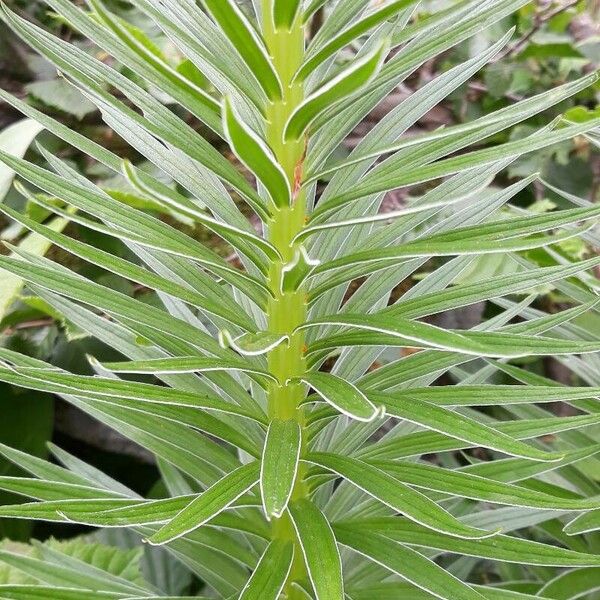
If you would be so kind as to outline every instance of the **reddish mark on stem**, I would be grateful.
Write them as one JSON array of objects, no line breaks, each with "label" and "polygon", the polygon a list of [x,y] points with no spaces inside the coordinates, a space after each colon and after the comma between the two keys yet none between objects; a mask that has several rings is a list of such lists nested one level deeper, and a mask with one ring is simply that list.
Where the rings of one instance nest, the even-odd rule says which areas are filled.
[{"label": "reddish mark on stem", "polygon": [[293,197],[292,199],[294,203],[302,187],[303,175],[304,164],[307,152],[307,147],[308,141],[306,138],[303,153],[296,165],[294,170],[293,193],[292,191]]}]

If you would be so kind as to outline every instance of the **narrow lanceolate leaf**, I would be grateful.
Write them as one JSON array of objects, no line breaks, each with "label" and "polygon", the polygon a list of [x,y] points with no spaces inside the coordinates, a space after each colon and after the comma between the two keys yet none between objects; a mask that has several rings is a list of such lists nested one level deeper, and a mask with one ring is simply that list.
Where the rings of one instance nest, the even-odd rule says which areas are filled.
[{"label": "narrow lanceolate leaf", "polygon": [[147,540],[154,545],[162,545],[181,537],[200,527],[226,509],[256,484],[259,479],[259,465],[256,461],[243,466],[230,473],[200,495],[155,534]]},{"label": "narrow lanceolate leaf", "polygon": [[254,279],[231,266],[215,253],[191,238],[146,213],[129,207],[105,194],[100,189],[75,183],[30,163],[15,158],[5,153],[0,152],[0,161],[10,166],[24,178],[49,193],[67,202],[77,208],[97,217],[111,226],[113,236],[130,240],[143,245],[173,253],[179,256],[193,257],[209,268],[214,267],[219,276],[227,280],[231,278],[236,281]]},{"label": "narrow lanceolate leaf", "polygon": [[[358,265],[372,265],[365,274],[409,258],[439,256],[458,256],[476,254],[491,254],[506,251],[533,248],[551,244],[564,238],[557,236],[538,236],[537,234],[566,225],[574,224],[584,220],[597,220],[600,212],[598,207],[583,209],[573,209],[542,215],[521,217],[507,220],[495,221],[487,224],[455,228],[452,232],[437,233],[400,245],[372,249],[346,255],[329,262],[325,262],[313,271],[316,275]],[[568,231],[562,233],[569,235]]]},{"label": "narrow lanceolate leaf", "polygon": [[[387,413],[402,419],[419,424],[438,432],[477,445],[493,449],[513,456],[543,461],[558,461],[565,455],[560,453],[543,451],[502,433],[495,429],[484,424],[448,409],[422,400],[398,400],[389,398],[385,403]],[[386,395],[369,395],[375,401],[383,401]]]},{"label": "narrow lanceolate leaf", "polygon": [[91,591],[87,590],[83,592],[79,589],[75,589],[67,587],[62,587],[34,585],[22,585],[0,584],[0,597],[4,600],[81,600],[83,595],[88,600],[119,600],[124,597],[122,593],[95,591]]},{"label": "narrow lanceolate leaf", "polygon": [[348,96],[356,92],[375,77],[389,49],[387,42],[361,59],[357,59],[346,69],[326,83],[306,99],[292,114],[286,126],[284,134],[285,140],[296,140],[302,137],[313,121],[328,109]]},{"label": "narrow lanceolate leaf", "polygon": [[234,0],[202,0],[205,7],[222,29],[261,85],[267,97],[272,100],[279,100],[282,95],[281,83],[271,61],[263,40],[259,36],[253,26],[248,21]]},{"label": "narrow lanceolate leaf", "polygon": [[280,345],[289,341],[289,335],[273,334],[268,332],[248,333],[235,338],[231,334],[228,330],[223,330],[219,332],[219,342],[222,348],[230,348],[244,356],[258,356],[266,354]]},{"label": "narrow lanceolate leaf", "polygon": [[527,404],[557,402],[568,402],[580,399],[600,397],[600,387],[584,387],[516,385],[489,385],[473,386],[469,385],[453,386],[432,386],[425,388],[412,388],[394,393],[393,397],[400,401],[412,402],[413,398],[416,402],[424,401],[439,406],[491,406],[517,404]]},{"label": "narrow lanceolate leaf", "polygon": [[414,521],[434,530],[443,532],[460,538],[475,539],[492,536],[497,533],[471,527],[461,522],[434,502],[422,494],[403,484],[393,477],[371,465],[360,460],[344,456],[321,452],[312,452],[306,457],[307,461],[333,472],[347,480],[371,496]]},{"label": "narrow lanceolate leaf", "polygon": [[574,341],[551,338],[539,338],[509,333],[465,330],[447,330],[417,321],[411,321],[395,317],[391,318],[378,315],[360,315],[346,314],[320,318],[299,327],[299,330],[324,325],[336,325],[361,330],[360,334],[347,333],[319,340],[310,346],[309,351],[313,352],[344,346],[394,345],[407,347],[434,348],[459,352],[467,355],[514,358],[530,355],[544,355],[591,353],[600,351],[600,343]]},{"label": "narrow lanceolate leaf", "polygon": [[[57,231],[53,227],[40,224],[7,206],[2,205],[0,210],[45,239],[81,258],[119,275],[155,290],[164,292],[204,310],[210,314],[221,317],[228,321],[245,329],[254,329],[251,319],[241,311],[234,313],[222,305],[207,298],[197,292],[175,282],[158,275],[124,259],[72,238]],[[60,219],[66,226],[67,219]],[[28,249],[22,245],[23,251]]]},{"label": "narrow lanceolate leaf", "polygon": [[[424,454],[464,449],[471,445],[431,431],[408,434],[391,440],[383,440],[358,452],[356,456],[363,460],[378,459],[385,459],[396,460]],[[593,425],[600,421],[595,417],[588,421],[586,416],[584,421],[571,422],[569,418],[557,418],[499,422],[496,428],[519,439],[529,439]],[[589,457],[598,452],[598,446],[572,452],[566,452],[564,460],[551,463],[514,458],[505,460],[512,462],[510,468],[514,470],[516,476],[508,478],[509,481],[516,481],[537,475],[544,472],[551,471]]]},{"label": "narrow lanceolate leaf", "polygon": [[144,374],[155,375],[189,373],[200,373],[216,371],[237,371],[263,377],[274,380],[273,376],[267,371],[254,366],[252,363],[243,361],[211,358],[204,358],[192,356],[183,356],[170,358],[108,363],[100,363],[102,368],[115,373]]},{"label": "narrow lanceolate leaf", "polygon": [[114,497],[114,493],[110,492],[86,485],[65,483],[66,482],[46,480],[24,477],[18,477],[0,476],[0,489],[31,498],[42,500],[77,499],[90,499],[102,497]]},{"label": "narrow lanceolate leaf", "polygon": [[555,144],[594,129],[600,125],[600,119],[596,119],[582,125],[570,126],[534,139],[527,139],[509,142],[495,147],[478,150],[456,157],[446,159],[413,169],[398,170],[392,157],[371,171],[361,182],[352,189],[328,200],[321,208],[329,210],[347,203],[370,195],[436,179],[469,169],[487,165],[499,160],[515,157]]},{"label": "narrow lanceolate leaf", "polygon": [[588,598],[591,593],[600,590],[600,568],[597,567],[593,568],[577,569],[567,572],[561,573],[542,587],[538,595],[543,598],[547,598],[557,600],[574,600]]},{"label": "narrow lanceolate leaf", "polygon": [[569,535],[575,535],[600,530],[600,510],[596,510],[585,514],[580,515],[565,526],[564,531]]},{"label": "narrow lanceolate leaf", "polygon": [[339,542],[396,574],[420,588],[429,592],[435,597],[445,600],[485,600],[485,598],[471,587],[464,583],[436,564],[410,548],[397,543],[383,536],[364,531],[355,531],[350,526],[334,525],[334,531]]},{"label": "narrow lanceolate leaf", "polygon": [[292,542],[281,540],[274,540],[269,545],[262,556],[247,584],[242,591],[239,600],[277,600],[287,580],[292,565],[294,554],[294,546]]},{"label": "narrow lanceolate leaf", "polygon": [[[384,311],[392,314],[397,314],[407,318],[418,318],[439,312],[456,308],[477,302],[514,293],[518,293],[533,289],[537,286],[554,282],[566,277],[575,276],[600,263],[600,259],[596,258],[590,261],[585,261],[558,267],[545,267],[538,269],[533,269],[506,276],[492,277],[488,280],[471,284],[454,286],[440,291],[435,291],[407,299],[401,299]],[[589,305],[584,308],[585,312],[594,306]]]},{"label": "narrow lanceolate leaf", "polygon": [[302,5],[302,0],[273,0],[273,19],[276,29],[284,29],[289,30],[296,19]]},{"label": "narrow lanceolate leaf", "polygon": [[301,428],[296,420],[286,420],[274,419],[270,423],[265,442],[262,458],[260,481],[261,492],[265,514],[268,519],[281,517],[287,506],[296,480],[301,447]]},{"label": "narrow lanceolate leaf", "polygon": [[99,590],[122,594],[124,597],[144,593],[144,589],[124,579],[112,576],[104,570],[87,567],[88,571],[78,570],[66,564],[56,564],[14,552],[0,550],[0,563],[13,567],[26,574],[37,579],[46,584],[56,586],[68,586],[74,589],[88,590]]},{"label": "narrow lanceolate leaf", "polygon": [[223,400],[181,390],[136,382],[130,382],[116,379],[76,375],[51,369],[7,367],[0,367],[0,381],[23,387],[61,394],[70,394],[108,402],[115,397],[165,405],[184,406],[242,416],[264,422],[264,415],[254,414],[234,404],[227,403]]},{"label": "narrow lanceolate leaf", "polygon": [[279,253],[275,247],[262,237],[246,229],[241,229],[223,221],[219,221],[205,212],[187,206],[182,206],[179,202],[175,202],[172,198],[148,185],[129,161],[123,161],[122,172],[132,186],[144,194],[162,204],[173,207],[180,212],[207,227],[219,235],[233,246],[239,249],[239,239],[243,240],[258,248],[272,260],[281,258]]},{"label": "narrow lanceolate leaf", "polygon": [[383,535],[403,544],[418,547],[435,549],[444,552],[460,553],[465,555],[506,562],[536,565],[564,567],[580,567],[600,565],[600,556],[566,549],[556,546],[505,535],[478,540],[459,540],[430,530],[404,519],[396,517],[382,517],[360,520],[340,522],[340,526],[354,529],[356,532],[375,533]]},{"label": "narrow lanceolate leaf", "polygon": [[218,123],[219,106],[217,102],[204,90],[173,68],[149,48],[113,14],[107,10],[99,0],[87,0],[102,23],[109,30],[131,50],[142,59],[144,63],[159,74],[170,83],[169,88],[177,90],[181,90],[185,98],[191,97],[195,99],[193,106],[199,117],[203,118],[212,125]]},{"label": "narrow lanceolate leaf", "polygon": [[359,421],[368,422],[382,416],[385,410],[381,410],[370,401],[364,393],[351,383],[329,373],[314,371],[303,376],[299,379],[308,385],[326,402],[343,414]]},{"label": "narrow lanceolate leaf", "polygon": [[[326,43],[315,52],[311,52],[310,47],[307,53],[307,58],[296,75],[296,79],[300,81],[304,80],[318,67],[337,52],[358,38],[379,25],[397,15],[401,11],[415,3],[417,0],[396,0],[386,5],[379,7],[345,29]],[[283,4],[287,0],[281,0]]]},{"label": "narrow lanceolate leaf", "polygon": [[330,524],[326,518],[312,501],[305,499],[301,499],[291,504],[289,508],[290,513],[303,554],[306,566],[313,588],[316,600],[338,600],[344,597],[344,590],[341,559],[336,540]]},{"label": "narrow lanceolate leaf", "polygon": [[552,510],[562,510],[585,511],[596,508],[600,508],[600,499],[566,498],[553,495],[504,482],[500,482],[463,471],[446,469],[432,465],[391,461],[376,461],[368,461],[384,471],[389,473],[402,482],[412,486],[458,497],[513,506],[519,506]]},{"label": "narrow lanceolate leaf", "polygon": [[289,179],[265,141],[245,123],[228,98],[226,98],[223,111],[224,127],[227,138],[236,154],[240,159],[252,172],[267,190],[274,204],[278,207],[288,206],[291,201],[291,189]]}]

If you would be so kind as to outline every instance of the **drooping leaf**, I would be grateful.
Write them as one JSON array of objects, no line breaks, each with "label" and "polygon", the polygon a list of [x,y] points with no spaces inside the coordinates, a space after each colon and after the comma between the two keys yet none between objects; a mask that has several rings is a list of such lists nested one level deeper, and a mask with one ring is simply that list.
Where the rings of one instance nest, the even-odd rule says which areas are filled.
[{"label": "drooping leaf", "polygon": [[297,476],[301,446],[301,430],[297,421],[275,419],[270,422],[266,437],[262,458],[260,481],[261,492],[265,514],[269,520],[273,517],[278,518],[283,514],[290,499]]},{"label": "drooping leaf", "polygon": [[333,531],[330,524],[320,510],[310,500],[302,499],[291,503],[289,510],[298,538],[313,589],[317,600],[335,600],[344,596],[344,590],[341,557]]},{"label": "drooping leaf", "polygon": [[369,422],[379,417],[383,416],[382,411],[375,406],[362,391],[350,383],[332,374],[316,372],[312,372],[299,379],[315,390],[319,397],[339,411],[343,414],[359,421]]}]

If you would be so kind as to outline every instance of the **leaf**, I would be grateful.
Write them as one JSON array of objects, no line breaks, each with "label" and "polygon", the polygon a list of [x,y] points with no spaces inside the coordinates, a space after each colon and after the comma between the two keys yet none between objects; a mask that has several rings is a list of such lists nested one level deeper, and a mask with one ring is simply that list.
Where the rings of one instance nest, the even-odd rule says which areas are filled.
[{"label": "leaf", "polygon": [[339,526],[351,529],[357,534],[361,532],[381,535],[412,547],[429,548],[441,551],[488,559],[523,564],[569,567],[598,565],[600,560],[596,555],[571,550],[552,545],[505,535],[477,540],[460,540],[425,528],[406,519],[395,517],[380,517],[354,521],[340,522]]},{"label": "leaf", "polygon": [[[148,185],[129,161],[124,161],[122,169],[124,175],[132,186],[158,203],[174,207],[192,220],[200,223],[216,233],[233,246],[249,256],[246,246],[239,242],[242,240],[259,249],[272,260],[277,260],[281,257],[277,249],[265,239],[247,230],[213,218],[206,213],[188,205],[183,205],[180,199],[176,201],[171,197],[159,192]],[[264,269],[264,263],[252,257],[253,261],[259,269]]]},{"label": "leaf", "polygon": [[334,530],[339,541],[353,550],[372,560],[420,588],[430,592],[436,597],[446,600],[482,600],[484,597],[474,589],[453,576],[445,570],[413,550],[380,535],[362,531],[357,532],[349,528],[336,525]]},{"label": "leaf", "polygon": [[[24,119],[0,132],[0,149],[14,156],[23,156],[29,146],[38,134],[45,128],[41,124],[29,119]],[[4,272],[2,287],[0,291],[0,322],[2,321],[21,292],[24,282],[20,277]],[[30,234],[21,240],[20,247],[24,250],[37,255],[43,255],[48,251],[51,245],[38,235]],[[15,171],[4,165],[0,165],[0,204],[3,201],[11,186]],[[47,225],[50,229],[59,231],[66,227],[68,220],[60,218],[56,218]]]},{"label": "leaf", "polygon": [[399,173],[393,156],[374,169],[352,190],[331,198],[319,208],[321,213],[326,208],[329,211],[352,201],[374,194],[401,188],[406,186],[429,181],[466,170],[489,164],[495,161],[518,156],[553,145],[596,128],[600,123],[600,119],[583,124],[568,126],[538,138],[513,141],[490,148],[470,152],[460,156],[439,161],[432,164],[411,169],[406,173]]},{"label": "leaf", "polygon": [[[328,41],[316,51],[311,51],[310,46],[307,52],[307,55],[303,64],[296,74],[296,79],[302,81],[304,80],[329,58],[364,34],[397,15],[398,13],[414,4],[416,0],[396,0],[380,7],[371,12],[345,29]],[[285,1],[281,0],[281,4]]]},{"label": "leaf", "polygon": [[128,550],[99,543],[93,543],[86,539],[76,538],[72,540],[64,541],[50,540],[42,545],[37,546],[38,551],[45,559],[60,561],[68,557],[80,563],[85,564],[102,571],[108,576],[112,576],[132,583],[145,589],[146,585],[141,573],[141,567],[142,553],[138,547]]},{"label": "leaf", "polygon": [[254,462],[243,466],[232,472],[201,494],[156,533],[151,536],[147,541],[153,545],[162,545],[184,536],[200,527],[226,509],[240,497],[254,486],[259,480],[259,464]]},{"label": "leaf", "polygon": [[[53,227],[40,224],[6,206],[0,206],[0,211],[4,212],[34,232],[31,236],[39,239],[49,247],[52,243],[90,262],[128,279],[149,287],[169,294],[203,309],[210,313],[221,317],[232,323],[244,327],[254,328],[251,321],[238,312],[234,315],[225,307],[188,288],[153,273],[126,260],[62,234]],[[19,248],[23,251],[36,254],[27,248],[28,244],[22,242]],[[63,218],[56,218],[55,222],[66,225],[68,221]]]},{"label": "leaf", "polygon": [[75,88],[62,78],[43,81],[37,81],[26,85],[25,88],[29,94],[46,105],[72,115],[81,120],[89,114],[96,110],[96,106],[84,96]]},{"label": "leaf", "polygon": [[50,369],[46,369],[7,367],[0,367],[0,380],[16,385],[47,391],[66,394],[71,394],[108,401],[113,396],[152,403],[177,406],[187,406],[227,412],[250,418],[258,417],[258,415],[251,416],[246,410],[216,398],[202,397],[201,395],[144,383],[130,382],[116,379],[73,375],[68,373]]},{"label": "leaf", "polygon": [[387,44],[383,44],[377,49],[360,59],[356,59],[345,69],[327,82],[311,95],[296,109],[287,122],[284,133],[284,140],[289,141],[300,139],[312,123],[325,111],[350,94],[354,93],[374,78],[390,48]]},{"label": "leaf", "polygon": [[323,317],[301,326],[299,330],[322,325],[335,325],[348,327],[368,332],[354,337],[350,334],[320,340],[309,348],[310,353],[329,348],[355,344],[362,345],[384,344],[409,347],[436,348],[459,352],[469,355],[513,358],[537,354],[570,354],[600,351],[600,345],[590,342],[573,342],[552,338],[533,338],[529,336],[505,333],[452,330],[446,330],[424,323],[402,319],[395,317],[391,318],[374,315],[359,315],[346,314],[339,316]]},{"label": "leaf", "polygon": [[290,499],[297,476],[301,445],[301,430],[297,420],[286,420],[274,419],[270,422],[265,441],[261,464],[260,485],[264,511],[268,521],[273,517],[280,518],[284,512]]},{"label": "leaf", "polygon": [[213,111],[218,117],[219,105],[206,91],[179,74],[177,70],[173,69],[153,47],[148,45],[151,40],[141,38],[139,31],[132,28],[129,24],[125,25],[116,18],[97,0],[89,0],[90,5],[101,21],[109,30],[136,54],[141,57],[145,65],[161,75],[161,80],[167,79],[171,84],[166,87],[170,90],[175,89],[180,91],[179,98],[183,87],[185,97],[194,97],[192,105],[195,109],[196,114],[208,124],[212,124],[213,120],[205,116]]},{"label": "leaf", "polygon": [[[43,125],[31,119],[23,119],[6,128],[0,132],[0,149],[14,156],[20,157],[24,156],[30,145],[40,132],[44,129]],[[14,176],[14,172],[8,167],[4,166],[0,166],[0,202],[2,202],[10,189]]]},{"label": "leaf", "polygon": [[296,19],[302,5],[301,0],[273,0],[273,18],[276,29],[284,29],[289,30]]},{"label": "leaf", "polygon": [[[13,600],[81,600],[81,591],[68,588],[56,587],[17,585],[0,585],[0,593],[2,598]],[[86,600],[118,600],[123,598],[122,594],[118,594],[107,592],[98,592],[86,591]]]},{"label": "leaf", "polygon": [[[27,575],[21,571],[7,564],[0,564],[0,585],[13,584],[28,585],[36,585],[40,581]],[[27,556],[31,554],[34,549],[30,546],[6,540],[0,543],[0,548],[3,552],[7,550]]]},{"label": "leaf", "polygon": [[292,543],[281,540],[274,540],[268,546],[261,558],[246,586],[241,592],[240,600],[277,600],[286,582],[292,566],[294,547]]},{"label": "leaf", "polygon": [[377,408],[362,391],[350,383],[329,373],[311,372],[298,379],[315,390],[322,399],[343,414],[359,421],[368,422],[383,417],[384,409]]},{"label": "leaf", "polygon": [[229,330],[222,330],[219,334],[219,339],[220,343],[223,348],[231,348],[243,356],[258,356],[266,354],[284,343],[289,343],[289,336],[266,332],[250,333],[244,334],[234,339]]},{"label": "leaf", "polygon": [[[514,456],[549,462],[562,459],[563,455],[559,453],[542,451],[517,440],[483,424],[452,411],[425,401],[412,400],[408,402],[388,400],[385,404],[388,414],[410,421],[451,436],[459,438],[472,444],[490,448]],[[377,397],[379,401],[384,397]],[[375,395],[370,397],[375,399]]]},{"label": "leaf", "polygon": [[269,372],[254,366],[250,363],[242,361],[188,356],[160,359],[152,359],[144,361],[134,361],[111,363],[100,363],[103,369],[117,373],[142,374],[155,374],[153,375],[176,373],[199,373],[215,371],[238,371],[274,380],[273,376]]},{"label": "leaf", "polygon": [[272,151],[263,139],[243,122],[242,118],[233,106],[230,99],[226,97],[223,112],[223,124],[226,135],[233,149],[242,162],[253,172],[269,193],[272,200],[276,207],[281,208],[287,206],[291,203],[291,189],[287,175],[276,159]]},{"label": "leaf", "polygon": [[[63,586],[85,590],[111,592],[126,594],[136,594],[143,593],[145,589],[116,577],[112,577],[101,569],[97,569],[77,564],[81,561],[75,561],[77,569],[65,559],[66,564],[53,564],[44,560],[24,556],[0,550],[0,560],[4,563],[12,566],[48,585]],[[141,556],[138,551],[138,561]],[[113,557],[118,556],[113,552]]]},{"label": "leaf", "polygon": [[290,515],[297,535],[311,583],[317,600],[336,600],[344,597],[344,590],[341,557],[333,531],[327,519],[312,501],[301,499],[292,503],[289,508]]},{"label": "leaf", "polygon": [[403,513],[406,517],[434,530],[443,532],[453,536],[469,539],[476,539],[495,535],[497,532],[484,531],[465,525],[425,496],[400,482],[396,479],[377,468],[362,461],[349,457],[320,452],[311,452],[305,460],[335,473],[347,480],[363,491],[391,508],[395,511]]},{"label": "leaf", "polygon": [[[485,254],[538,247],[555,243],[551,237],[534,238],[534,235],[552,228],[574,223],[580,219],[596,219],[600,211],[596,208],[587,209],[575,209],[534,217],[528,217],[456,229],[451,233],[439,233],[397,246],[359,252],[322,264],[313,271],[315,275],[354,265],[367,264],[373,265],[364,274],[383,268],[388,260],[396,265],[399,260],[416,257],[447,256],[457,256],[465,254]],[[555,241],[561,241],[556,236]],[[505,233],[510,230],[510,235]]]},{"label": "leaf", "polygon": [[590,593],[600,588],[600,569],[596,568],[578,569],[561,574],[544,585],[540,591],[544,598],[550,598],[558,600],[573,600],[584,597]]},{"label": "leaf", "polygon": [[575,535],[583,533],[595,531],[600,529],[600,510],[596,510],[588,513],[582,514],[577,517],[565,526],[564,531],[569,535]]},{"label": "leaf", "polygon": [[281,83],[268,55],[264,42],[233,0],[203,0],[204,5],[237,50],[261,85],[265,93],[270,100],[276,100],[281,99],[282,95]]},{"label": "leaf", "polygon": [[[105,121],[135,147],[141,135],[130,137],[131,128],[141,130],[146,136],[150,133],[180,150],[190,159],[196,160],[239,191],[254,209],[261,213],[260,199],[245,179],[217,149],[155,98],[125,76],[70,44],[51,36],[9,11],[5,11],[5,17],[20,36],[56,65],[58,69],[78,83],[78,88],[102,110]],[[112,86],[126,94],[145,113],[144,117],[111,95],[98,85],[98,81],[110,82]],[[50,0],[55,3],[60,1],[63,7],[75,9],[67,0]]]},{"label": "leaf", "polygon": [[502,482],[497,482],[473,473],[440,468],[432,465],[399,463],[394,461],[376,461],[368,461],[380,469],[389,473],[402,482],[422,489],[431,490],[462,498],[470,498],[485,502],[533,508],[542,508],[550,510],[561,510],[586,511],[596,508],[600,508],[600,500],[580,498],[564,498]]},{"label": "leaf", "polygon": [[10,166],[26,179],[68,202],[73,206],[107,221],[113,228],[113,235],[118,235],[113,226],[120,226],[119,237],[127,237],[127,230],[131,232],[131,240],[141,244],[187,256],[192,250],[192,256],[217,268],[220,274],[228,280],[232,274],[235,280],[253,280],[254,278],[245,274],[229,265],[213,251],[198,243],[191,244],[189,237],[149,215],[124,205],[96,189],[66,181],[64,178],[26,162],[0,152],[0,161]]},{"label": "leaf", "polygon": [[95,12],[91,14],[83,11],[67,1],[59,0],[49,0],[48,4],[68,23],[138,75],[138,79],[144,79],[158,86],[173,98],[178,101],[212,129],[218,132],[220,123],[218,112],[218,104],[201,89],[190,85],[167,64],[162,53],[143,31],[126,21],[116,19],[97,2],[94,6]]},{"label": "leaf", "polygon": [[[363,459],[374,458],[390,458],[395,459],[470,447],[467,442],[462,442],[442,434],[431,431],[413,433],[391,440],[383,440],[359,452],[358,456]],[[596,415],[586,415],[581,417],[561,418],[550,417],[530,420],[502,421],[494,424],[495,429],[518,439],[528,439],[550,435],[573,429],[580,429],[597,423],[600,418]],[[572,453],[566,452],[564,460],[555,463],[535,462],[535,468],[544,470],[556,468],[564,463],[568,464]],[[526,460],[526,465],[531,465],[532,461]],[[585,449],[586,455],[591,450]],[[592,454],[596,451],[592,448]]]}]

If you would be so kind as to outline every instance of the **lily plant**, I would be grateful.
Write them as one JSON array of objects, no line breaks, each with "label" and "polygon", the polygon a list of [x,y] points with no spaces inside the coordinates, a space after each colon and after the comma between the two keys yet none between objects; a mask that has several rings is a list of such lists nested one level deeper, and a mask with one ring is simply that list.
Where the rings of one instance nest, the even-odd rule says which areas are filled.
[{"label": "lily plant", "polygon": [[[0,508],[0,516],[128,530],[198,576],[206,598],[254,600],[428,600],[591,599],[600,584],[597,530],[600,526],[597,444],[600,340],[577,324],[581,315],[597,313],[597,257],[572,263],[558,248],[573,236],[595,244],[600,207],[561,191],[565,208],[539,215],[511,202],[538,179],[536,172],[505,187],[494,186],[495,177],[520,157],[577,137],[598,146],[600,118],[574,124],[562,118],[523,138],[495,144],[492,137],[543,112],[598,81],[593,73],[471,121],[417,134],[406,134],[424,115],[502,53],[515,32],[508,31],[485,50],[427,81],[376,123],[347,156],[337,151],[357,125],[420,66],[516,12],[527,0],[464,0],[416,20],[417,0],[254,0],[130,0],[185,57],[187,69],[180,69],[162,55],[139,30],[100,1],[45,0],[51,11],[100,50],[94,54],[52,35],[3,6],[1,19],[100,110],[104,122],[157,170],[142,169],[3,90],[0,98],[127,182],[132,193],[208,230],[229,249],[229,258],[153,214],[121,202],[42,146],[47,168],[0,152],[0,161],[17,173],[20,191],[33,204],[126,246],[127,258],[72,237],[3,204],[0,210],[25,228],[80,259],[152,291],[158,302],[146,302],[91,280],[58,263],[14,247],[0,259],[0,268],[20,279],[67,321],[121,353],[121,361],[107,363],[90,356],[92,375],[73,374],[37,359],[0,347],[0,382],[55,394],[147,449],[156,457],[169,497],[148,500],[56,446],[53,463],[1,445],[0,452],[30,475],[0,478],[0,487],[30,500]],[[58,552],[29,557],[2,550],[0,560],[34,577],[35,583],[0,585],[0,598],[45,600],[166,598],[164,590],[134,582]],[[486,301],[496,308],[467,330],[441,326],[435,315]],[[528,370],[522,358],[552,355],[575,373],[570,388]],[[570,302],[565,310],[549,315],[534,306],[535,289],[557,287]],[[500,256],[513,266],[502,275],[462,277]],[[411,187],[406,205],[392,212],[380,211],[386,193]],[[571,406],[569,416],[559,417],[546,406],[559,401]],[[543,267],[531,259],[536,252],[548,257]]]}]

